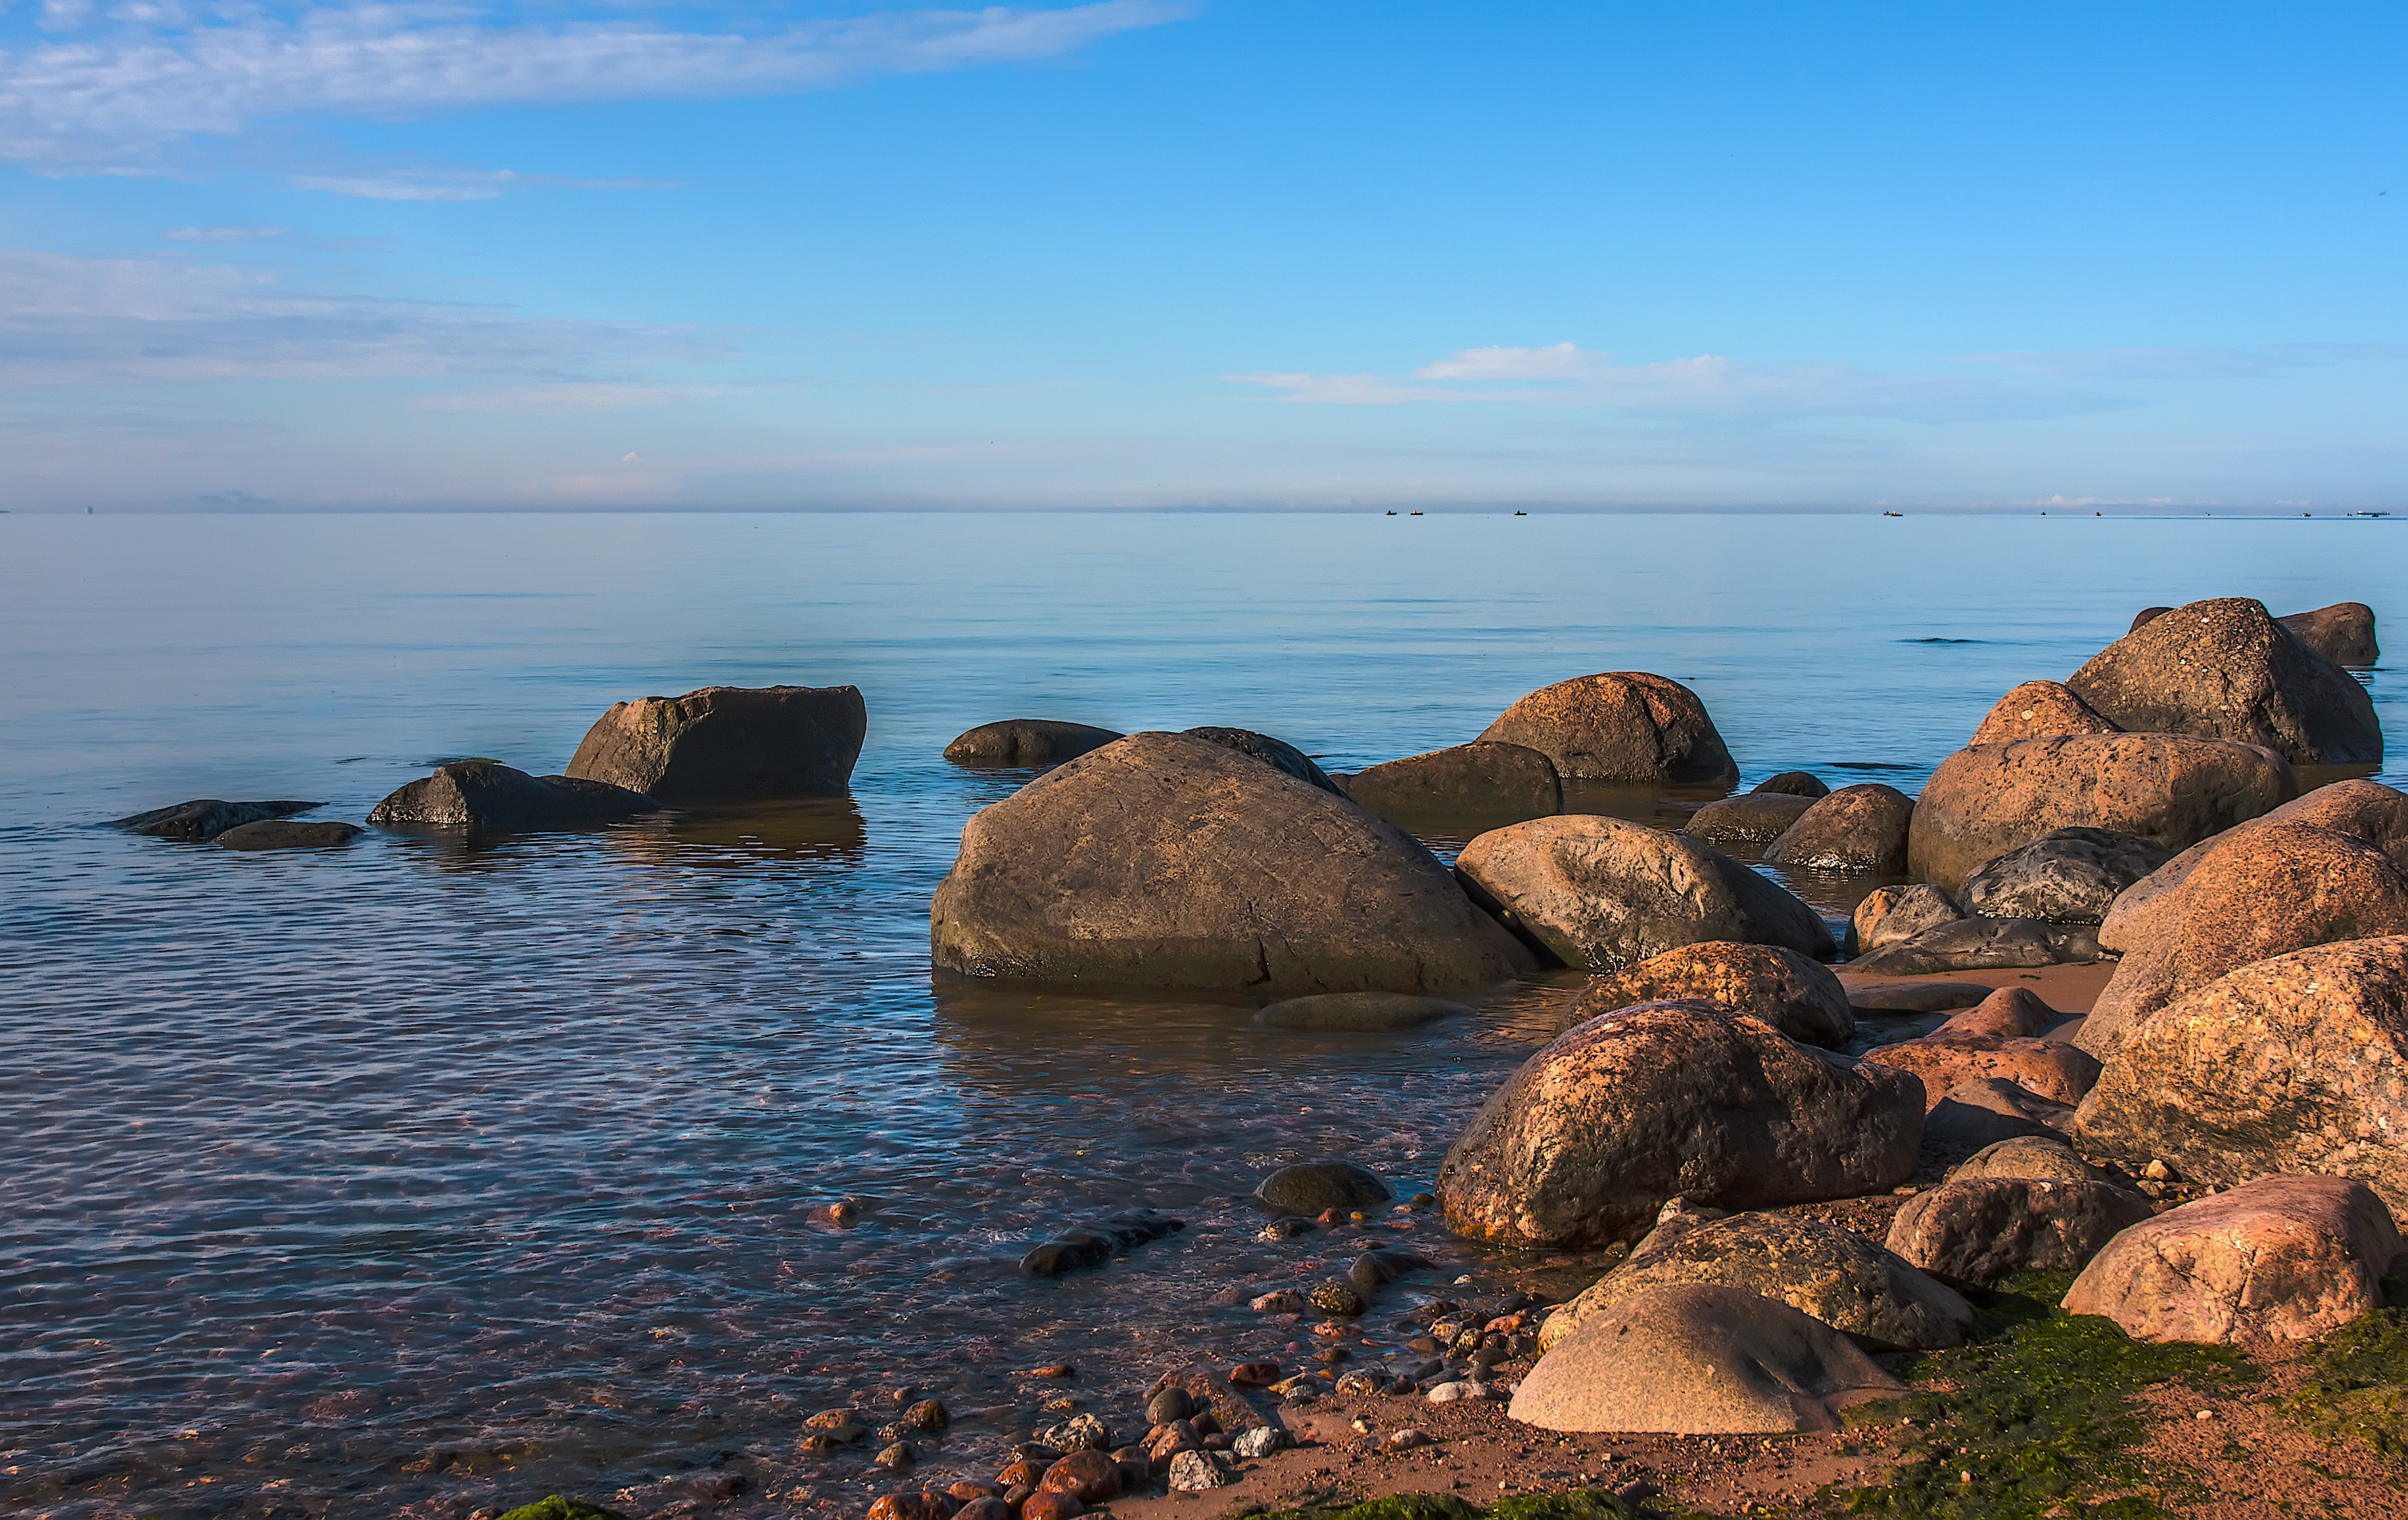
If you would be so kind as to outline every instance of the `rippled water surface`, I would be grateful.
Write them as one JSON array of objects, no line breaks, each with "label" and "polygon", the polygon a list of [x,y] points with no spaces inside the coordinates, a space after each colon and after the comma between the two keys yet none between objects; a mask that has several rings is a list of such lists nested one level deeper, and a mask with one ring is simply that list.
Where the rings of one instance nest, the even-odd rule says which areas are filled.
[{"label": "rippled water surface", "polygon": [[[1063,1390],[1020,1375],[1043,1361],[1080,1364],[1074,1395],[1111,1413],[1174,1356],[1283,1351],[1289,1335],[1212,1295],[1317,1274],[1365,1234],[1261,1243],[1243,1197],[1269,1166],[1340,1152],[1417,1186],[1471,1109],[1529,1050],[1562,984],[1526,987],[1461,1022],[1395,1036],[1269,1035],[1236,1005],[1042,995],[931,982],[925,909],[968,815],[1026,779],[942,762],[947,738],[997,716],[1052,716],[1129,729],[1222,724],[1277,733],[1340,770],[1469,738],[1525,690],[1600,668],[1658,670],[1701,693],[1751,782],[1791,767],[1914,788],[2010,684],[2070,672],[2146,605],[2243,593],[2287,612],[2350,597],[2408,614],[2408,562],[2395,523],[2076,519],[891,516],[138,519],[0,519],[0,1503],[56,1515],[464,1514],[562,1488],[735,1514],[857,1508],[873,1486],[859,1455],[809,1460],[794,1447],[803,1413],[909,1390],[939,1395],[963,1417],[930,1457],[939,1474],[982,1468]],[[311,797],[350,821],[437,760],[474,754],[553,771],[609,701],[711,684],[856,683],[872,715],[852,801],[669,818],[478,850],[374,833],[342,852],[245,854],[128,837],[96,822],[190,797]],[[1013,1261],[1053,1227],[1140,1203],[1187,1218],[1186,1232],[1059,1283],[1022,1280]],[[1450,1243],[1426,1218],[1371,1225],[1483,1284],[1531,1267]],[[2390,733],[2403,734],[2397,678],[2367,674]],[[850,1229],[810,1212],[844,1196],[863,1203]]]}]

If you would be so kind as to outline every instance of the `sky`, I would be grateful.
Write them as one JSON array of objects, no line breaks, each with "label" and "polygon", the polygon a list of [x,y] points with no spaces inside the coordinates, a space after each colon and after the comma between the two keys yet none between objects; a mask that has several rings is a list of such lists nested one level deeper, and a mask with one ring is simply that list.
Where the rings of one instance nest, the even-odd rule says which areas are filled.
[{"label": "sky", "polygon": [[0,507],[12,510],[1264,509],[2342,510],[2408,506],[2408,176],[2401,159],[2408,7],[2393,5],[1424,4],[1412,0],[1110,0],[947,10],[866,4],[0,0]]}]

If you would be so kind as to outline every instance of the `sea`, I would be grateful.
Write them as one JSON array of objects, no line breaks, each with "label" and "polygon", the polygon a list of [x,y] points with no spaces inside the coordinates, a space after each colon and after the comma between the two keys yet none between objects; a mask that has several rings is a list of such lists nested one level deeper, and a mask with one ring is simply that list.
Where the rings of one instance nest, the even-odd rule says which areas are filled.
[{"label": "sea", "polygon": [[[1218,724],[1275,734],[1338,772],[1469,739],[1524,692],[1596,670],[1653,670],[1698,692],[1751,783],[1786,768],[1914,790],[2012,684],[2068,675],[2148,606],[2242,594],[2285,614],[2351,598],[2408,618],[2403,524],[2360,518],[1512,514],[0,515],[0,1506],[49,1516],[472,1516],[563,1491],[636,1514],[853,1515],[897,1482],[857,1451],[818,1456],[796,1446],[810,1412],[937,1397],[954,1420],[920,1442],[911,1484],[991,1474],[1008,1445],[1075,1408],[1127,1428],[1154,1374],[1188,1359],[1301,1358],[1307,1341],[1245,1308],[1246,1296],[1323,1276],[1368,1240],[1416,1249],[1433,1265],[1391,1293],[1470,1296],[1586,1281],[1577,1258],[1516,1256],[1455,1240],[1426,1212],[1268,1242],[1247,1195],[1276,1166],[1341,1156],[1419,1191],[1473,1108],[1541,1042],[1569,978],[1497,991],[1467,1017],[1393,1035],[1267,1032],[1235,1000],[1085,996],[932,975],[926,910],[968,817],[1029,778],[945,762],[946,740],[990,719],[1044,716],[1130,730]],[[312,799],[310,817],[350,820],[442,760],[479,755],[549,773],[612,701],[717,684],[855,684],[870,722],[850,799],[677,816],[480,845],[373,831],[341,851],[244,853],[131,836],[108,821],[192,797]],[[1022,1277],[1019,1255],[1063,1226],[1135,1206],[1181,1217],[1182,1232],[1056,1281]],[[2408,735],[2408,681],[2362,671],[2389,733]],[[1828,912],[1852,902],[1847,883],[1799,883]],[[1636,799],[1670,818],[1698,798]]]}]

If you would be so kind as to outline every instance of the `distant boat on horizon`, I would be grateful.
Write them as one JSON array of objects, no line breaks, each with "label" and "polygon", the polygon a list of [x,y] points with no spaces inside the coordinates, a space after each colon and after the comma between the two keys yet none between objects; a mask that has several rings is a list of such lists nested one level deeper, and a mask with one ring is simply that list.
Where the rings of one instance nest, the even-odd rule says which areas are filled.
[{"label": "distant boat on horizon", "polygon": [[1882,515],[1885,517],[1896,518],[1902,517],[1903,513],[1894,510],[1885,510]]}]

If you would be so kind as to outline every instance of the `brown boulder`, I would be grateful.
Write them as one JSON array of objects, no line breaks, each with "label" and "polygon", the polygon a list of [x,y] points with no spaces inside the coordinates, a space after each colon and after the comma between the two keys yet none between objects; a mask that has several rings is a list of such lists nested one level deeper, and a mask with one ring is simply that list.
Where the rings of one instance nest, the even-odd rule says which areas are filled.
[{"label": "brown boulder", "polygon": [[1735,783],[1738,770],[1701,701],[1688,688],[1659,675],[1627,672],[1585,676],[1546,686],[1519,699],[1480,736],[1481,740],[1519,744],[1546,754],[1565,779],[1631,782]]},{"label": "brown boulder", "polygon": [[1913,1072],[1924,1083],[1928,1106],[1934,1107],[1961,1083],[1987,1077],[2013,1083],[2036,1097],[2065,1105],[2078,1104],[2098,1080],[2100,1061],[2071,1044],[2051,1040],[1977,1034],[1949,1034],[1942,1031],[1924,1039],[1876,1046],[1863,1059]]},{"label": "brown boulder", "polygon": [[975,727],[956,737],[943,751],[943,758],[962,765],[1004,767],[1025,767],[1056,765],[1097,749],[1125,737],[1114,731],[1075,723],[1050,720],[1025,719],[996,721]]},{"label": "brown boulder", "polygon": [[2395,936],[2315,947],[2242,967],[2158,1011],[2128,1031],[2079,1111],[2075,1133],[2088,1149],[2137,1159],[2163,1158],[2186,1178],[2222,1185],[2272,1171],[2325,1173],[2364,1180],[2396,1208],[2408,1205],[2408,937]]},{"label": "brown boulder", "polygon": [[1957,895],[1971,916],[2034,918],[2063,925],[2099,925],[2119,895],[2169,862],[2173,853],[2148,840],[2102,829],[2076,827],[2056,830],[1985,864],[1968,879]]},{"label": "brown boulder", "polygon": [[868,1520],[948,1520],[959,1512],[962,1504],[950,1495],[930,1490],[914,1492],[895,1492],[882,1496],[868,1507]]},{"label": "brown boulder", "polygon": [[1914,1195],[1894,1217],[1886,1240],[1887,1250],[1942,1281],[1961,1287],[1986,1287],[2016,1270],[2079,1271],[2119,1232],[2152,1217],[2150,1201],[2138,1193],[2099,1182],[1990,1176],[1954,1181]]},{"label": "brown boulder", "polygon": [[1811,772],[1794,770],[1776,773],[1751,789],[1751,794],[1765,795],[1790,795],[1813,799],[1828,795],[1829,787]]},{"label": "brown boulder", "polygon": [[1912,885],[1877,888],[1859,903],[1854,914],[1849,933],[1848,954],[1859,956],[1965,917],[1961,909],[1947,891],[1926,882]]},{"label": "brown boulder", "polygon": [[1093,1506],[1110,1501],[1122,1494],[1119,1462],[1110,1454],[1097,1449],[1071,1452],[1051,1464],[1038,1485],[1039,1492],[1067,1492],[1075,1495],[1084,1506]]},{"label": "brown boulder", "polygon": [[2251,598],[2217,598],[2187,604],[2135,628],[2088,662],[2065,683],[2098,713],[2128,732],[2192,735],[2262,746],[2299,765],[2380,763],[2383,752],[2381,732],[2368,691],[2345,670],[2312,649]]},{"label": "brown boulder", "polygon": [[1755,1016],[1795,1040],[1829,1047],[1843,1042],[1855,1032],[1855,1020],[1845,989],[1828,968],[1795,952],[1778,947],[1712,941],[1670,950],[1617,972],[1593,978],[1569,1008],[1564,1026],[1641,1003],[1690,999],[1708,1001],[1728,1013]]},{"label": "brown boulder", "polygon": [[971,976],[1252,992],[1270,996],[1373,990],[1422,993],[1497,984],[1534,966],[1514,939],[1471,904],[1429,851],[1392,824],[1232,750],[1182,735],[1137,734],[1063,765],[970,818],[956,862],[936,892],[931,911],[932,951],[939,968]]},{"label": "brown boulder", "polygon": [[1517,1423],[1553,1430],[1691,1434],[1774,1433],[1837,1429],[1841,1411],[1858,1401],[1900,1397],[1906,1389],[1840,1332],[1787,1305],[1735,1287],[1692,1283],[1657,1287],[1624,1300],[1555,1346],[1519,1384],[1507,1412]]},{"label": "brown boulder", "polygon": [[2034,919],[1970,918],[1945,923],[1903,940],[1889,943],[1847,964],[1851,973],[1885,976],[1923,975],[1952,971],[2007,968],[2090,962],[2100,958],[2096,934],[2080,927],[2062,927]]},{"label": "brown boulder", "polygon": [[1836,945],[1821,917],[1784,888],[1699,841],[1624,820],[1591,814],[1531,820],[1475,837],[1459,854],[1455,873],[1476,902],[1569,966],[1600,970],[1627,966],[1680,946],[1711,940],[1783,945],[1819,959],[1834,953]]},{"label": "brown boulder", "polygon": [[1991,1037],[2010,1040],[2039,1036],[2057,1019],[2057,1012],[2028,988],[2009,987],[1996,990],[1972,1008],[1955,1013],[1928,1037],[1935,1040]]},{"label": "brown boulder", "polygon": [[1947,1162],[1961,1159],[2005,1140],[2022,1137],[2062,1138],[2071,1126],[2076,1111],[2071,1106],[2052,1102],[2001,1077],[1968,1078],[1947,1091],[1927,1114],[1923,1133],[1923,1147]]},{"label": "brown boulder", "polygon": [[2100,715],[2064,684],[2051,681],[2030,681],[2014,687],[1994,705],[1967,742],[1967,747],[1983,747],[2055,735],[2114,734],[2118,726]]},{"label": "brown boulder", "polygon": [[1906,869],[1908,831],[1914,810],[1914,800],[1889,785],[1869,783],[1843,787],[1814,802],[1803,815],[1765,851],[1764,860],[1780,867],[1897,876]]},{"label": "brown boulder", "polygon": [[2383,1306],[2381,1281],[2400,1255],[2401,1240],[2385,1201],[2363,1184],[2333,1177],[2270,1176],[2171,1211],[2124,1231],[2106,1246],[2075,1281],[2062,1302],[2068,1312],[2108,1316],[2136,1341],[2226,1343],[2250,1339],[2303,1340],[2318,1338]]},{"label": "brown boulder", "polygon": [[1935,1349],[1962,1344],[1974,1312],[1959,1295],[1853,1230],[1825,1222],[1779,1213],[1747,1212],[1705,1222],[1682,1214],[1658,1225],[1618,1267],[1548,1318],[1540,1334],[1541,1347],[1548,1351],[1615,1305],[1648,1290],[1679,1283],[1712,1283],[1741,1289],[1786,1303],[1875,1350]]},{"label": "brown boulder", "polygon": [[867,732],[866,707],[859,690],[849,685],[821,688],[784,685],[766,688],[708,687],[674,698],[652,697],[614,704],[588,731],[564,773],[572,779],[604,782],[674,803],[701,804],[844,795]]},{"label": "brown boulder", "polygon": [[463,830],[471,833],[502,833],[589,827],[656,811],[662,804],[655,798],[607,782],[566,776],[536,777],[497,763],[466,760],[440,766],[429,776],[404,785],[381,800],[367,817],[370,825],[405,829]]},{"label": "brown boulder", "polygon": [[1542,753],[1516,744],[1475,741],[1374,766],[1343,780],[1342,790],[1358,804],[1394,822],[1478,820],[1487,826],[1559,814],[1563,810],[1562,787],[1554,764]]},{"label": "brown boulder", "polygon": [[2388,856],[2361,839],[2310,825],[2280,824],[2247,830],[2200,857],[2176,887],[2157,899],[2138,925],[2126,919],[2123,956],[2077,1038],[2085,1048],[2103,1056],[2165,1006],[2243,966],[2317,945],[2408,932],[2408,877]]},{"label": "brown boulder", "polygon": [[2083,826],[2133,835],[2170,850],[2182,850],[2234,825],[2268,812],[2292,797],[2298,785],[2288,764],[2270,751],[2226,740],[2152,733],[2048,737],[1957,752],[1944,760],[1916,800],[1909,843],[1910,870],[1928,881],[1953,890],[1987,862],[2057,829]]},{"label": "brown boulder", "polygon": [[1183,731],[1183,737],[1202,740],[1250,757],[1316,788],[1342,797],[1347,794],[1310,757],[1295,746],[1274,737],[1254,731],[1224,726],[1199,726]]},{"label": "brown boulder", "polygon": [[2312,611],[2283,616],[2278,621],[2313,650],[2339,665],[2371,667],[2379,663],[2380,653],[2376,639],[2375,616],[2372,609],[2360,602],[2343,602]]},{"label": "brown boulder", "polygon": [[1440,1167],[1437,1189],[1450,1225],[1462,1235],[1517,1246],[1575,1249],[1636,1240],[1675,1194],[1710,1207],[1741,1209],[1859,1195],[1896,1184],[1914,1171],[1923,1103],[1919,1083],[1907,1074],[1877,1067],[1849,1068],[1791,1041],[1762,1021],[1693,1001],[1639,1005],[1580,1023],[1535,1054],[1476,1114]]},{"label": "brown boulder", "polygon": [[1815,799],[1800,795],[1756,791],[1723,798],[1697,810],[1684,828],[1684,832],[1718,846],[1734,843],[1753,850],[1776,840],[1814,806]]},{"label": "brown boulder", "polygon": [[1950,1169],[1944,1179],[1949,1182],[1991,1178],[2015,1178],[2087,1183],[2105,1180],[2063,1140],[2048,1136],[2018,1136],[1992,1143]]}]

